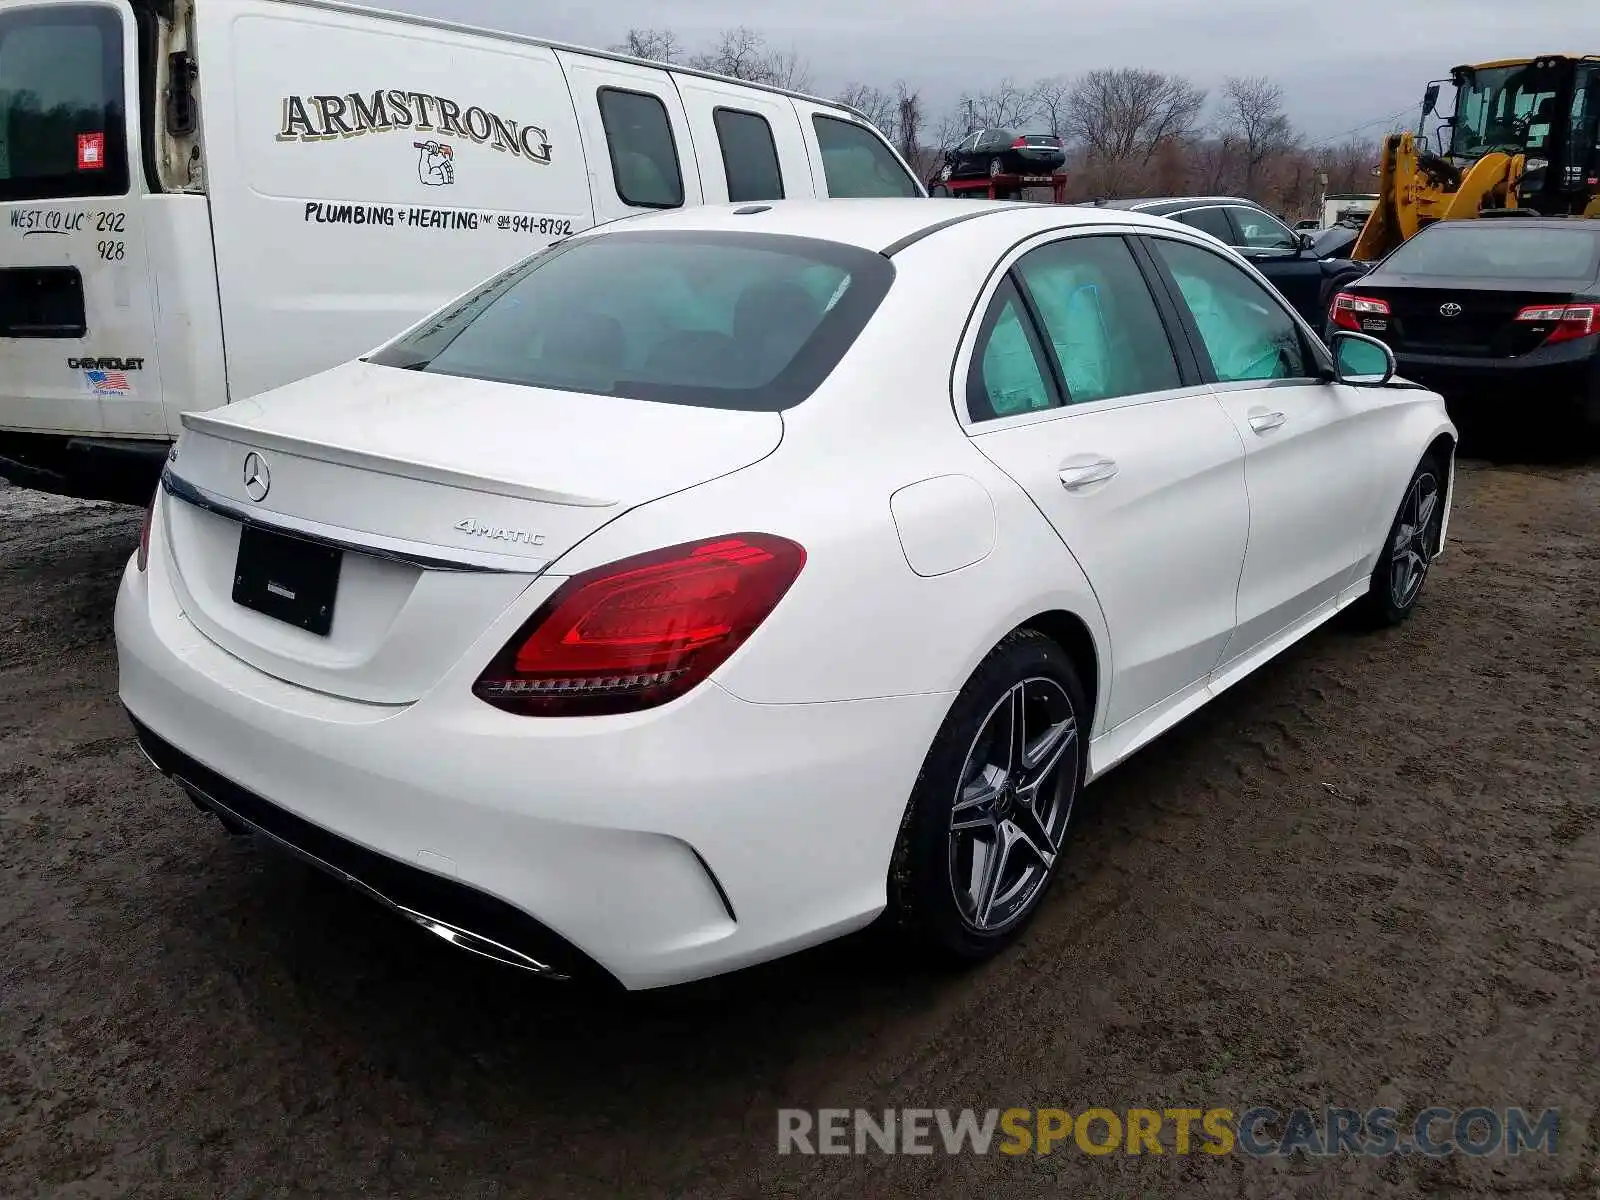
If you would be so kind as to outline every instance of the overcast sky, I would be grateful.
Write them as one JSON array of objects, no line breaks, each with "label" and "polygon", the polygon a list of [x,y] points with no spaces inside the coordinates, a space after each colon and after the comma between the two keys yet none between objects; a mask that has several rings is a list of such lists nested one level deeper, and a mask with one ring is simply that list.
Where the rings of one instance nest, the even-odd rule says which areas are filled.
[{"label": "overcast sky", "polygon": [[600,47],[619,41],[629,27],[671,28],[692,51],[713,40],[718,30],[744,23],[779,48],[795,50],[810,64],[816,91],[831,95],[851,81],[885,86],[902,77],[922,94],[935,121],[968,91],[982,91],[1008,75],[1020,82],[1104,66],[1136,66],[1183,73],[1212,89],[1227,75],[1268,74],[1283,83],[1290,116],[1311,139],[1334,139],[1361,126],[1361,134],[1381,135],[1394,117],[1413,125],[1425,83],[1463,62],[1543,53],[1600,51],[1600,7],[1589,0],[1110,0],[1093,6],[1052,0],[686,0],[382,0],[380,5]]}]

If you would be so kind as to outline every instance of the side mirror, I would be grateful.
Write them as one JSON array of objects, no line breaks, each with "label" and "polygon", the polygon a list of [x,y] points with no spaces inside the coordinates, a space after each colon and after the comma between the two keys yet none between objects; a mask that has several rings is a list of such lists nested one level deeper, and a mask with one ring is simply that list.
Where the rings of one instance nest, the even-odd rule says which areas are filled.
[{"label": "side mirror", "polygon": [[1301,231],[1298,235],[1299,245],[1302,250],[1311,250],[1315,243],[1315,237],[1310,231]]},{"label": "side mirror", "polygon": [[1340,383],[1358,387],[1384,387],[1393,379],[1397,371],[1397,363],[1391,348],[1380,340],[1367,335],[1341,329],[1333,334],[1330,343],[1334,356],[1336,377]]},{"label": "side mirror", "polygon": [[1424,117],[1435,113],[1442,85],[1436,82],[1427,86],[1423,102],[1423,113]]}]

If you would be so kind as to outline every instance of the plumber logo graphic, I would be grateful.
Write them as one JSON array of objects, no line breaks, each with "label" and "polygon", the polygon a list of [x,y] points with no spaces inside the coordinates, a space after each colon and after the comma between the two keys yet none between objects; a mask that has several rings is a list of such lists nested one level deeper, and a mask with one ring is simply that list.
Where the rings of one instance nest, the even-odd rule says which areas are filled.
[{"label": "plumber logo graphic", "polygon": [[412,143],[419,152],[418,172],[420,181],[426,186],[445,186],[455,184],[454,151],[450,145],[431,141]]}]

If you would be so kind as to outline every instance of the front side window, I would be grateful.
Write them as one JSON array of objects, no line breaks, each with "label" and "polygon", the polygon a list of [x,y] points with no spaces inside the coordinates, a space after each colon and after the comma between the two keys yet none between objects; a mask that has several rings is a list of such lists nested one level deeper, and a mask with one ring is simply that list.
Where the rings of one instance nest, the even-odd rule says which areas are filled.
[{"label": "front side window", "polygon": [[116,10],[99,7],[62,6],[0,12],[0,201],[123,195],[130,188],[124,100],[122,21]]},{"label": "front side window", "polygon": [[1058,407],[1060,403],[1044,362],[1032,324],[1013,285],[1008,281],[1002,284],[990,306],[977,345],[968,381],[968,408],[973,421],[984,421]]},{"label": "front side window", "polygon": [[1037,310],[1066,387],[1066,402],[1073,404],[1181,387],[1180,373],[1160,313],[1129,247],[1120,237],[1094,236],[1067,240],[1032,251],[1016,265]]},{"label": "front side window", "polygon": [[1223,209],[1219,207],[1214,207],[1188,211],[1175,215],[1178,221],[1218,238],[1225,244],[1232,244],[1234,240],[1234,232]]},{"label": "front side window", "polygon": [[782,199],[784,192],[778,155],[770,125],[763,116],[748,112],[719,108],[713,113],[725,170],[729,202],[737,202]]},{"label": "front side window", "polygon": [[1150,238],[1150,242],[1171,273],[1194,320],[1219,382],[1309,378],[1305,349],[1297,325],[1283,307],[1245,271],[1218,254],[1167,238]]},{"label": "front side window", "polygon": [[828,195],[833,198],[866,197],[912,197],[921,195],[916,181],[907,173],[883,141],[871,130],[853,122],[820,115],[814,115],[813,122],[823,162]]},{"label": "front side window", "polygon": [[1285,226],[1260,210],[1239,205],[1228,209],[1238,230],[1238,245],[1245,248],[1263,250],[1297,251],[1300,247],[1298,239]]},{"label": "front side window", "polygon": [[367,360],[382,366],[572,392],[746,411],[779,411],[801,402],[827,377],[870,319],[895,276],[890,260],[861,248],[815,239],[750,233],[660,231],[607,233],[569,239],[492,281],[471,298],[388,344]]},{"label": "front side window", "polygon": [[598,94],[598,102],[609,150],[617,194],[628,205],[659,209],[680,207],[685,200],[680,164],[668,113],[661,99],[651,94],[603,87]]}]

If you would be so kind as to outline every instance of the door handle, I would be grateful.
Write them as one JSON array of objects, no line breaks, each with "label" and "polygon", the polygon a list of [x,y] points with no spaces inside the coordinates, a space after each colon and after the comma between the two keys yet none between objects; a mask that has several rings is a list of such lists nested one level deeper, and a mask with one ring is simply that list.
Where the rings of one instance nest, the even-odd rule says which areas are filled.
[{"label": "door handle", "polygon": [[1108,458],[1096,458],[1086,462],[1080,461],[1065,463],[1060,470],[1058,477],[1063,487],[1069,490],[1075,490],[1113,478],[1118,472],[1118,465]]},{"label": "door handle", "polygon": [[1284,425],[1286,421],[1286,414],[1280,411],[1264,412],[1254,412],[1248,418],[1251,428],[1258,433],[1267,433]]}]

